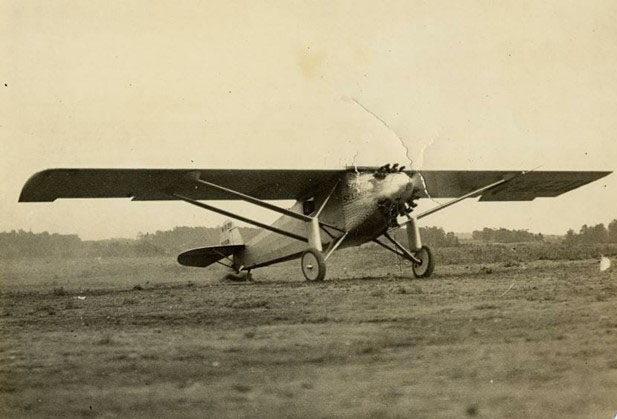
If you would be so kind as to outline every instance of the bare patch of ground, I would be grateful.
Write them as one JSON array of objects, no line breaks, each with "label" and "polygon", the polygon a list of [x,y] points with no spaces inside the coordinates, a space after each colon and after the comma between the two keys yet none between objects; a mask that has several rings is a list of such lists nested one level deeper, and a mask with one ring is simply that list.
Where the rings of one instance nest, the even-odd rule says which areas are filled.
[{"label": "bare patch of ground", "polygon": [[367,266],[348,258],[332,259],[329,279],[319,285],[302,281],[297,262],[255,272],[255,282],[235,284],[220,280],[220,272],[177,269],[161,259],[104,261],[101,268],[49,262],[36,279],[31,267],[15,266],[3,285],[0,301],[0,416],[8,418],[155,417],[177,418],[228,417],[409,417],[608,418],[617,411],[617,279],[614,269],[600,273],[596,260],[453,265],[437,267],[434,280],[412,280],[408,266]]}]

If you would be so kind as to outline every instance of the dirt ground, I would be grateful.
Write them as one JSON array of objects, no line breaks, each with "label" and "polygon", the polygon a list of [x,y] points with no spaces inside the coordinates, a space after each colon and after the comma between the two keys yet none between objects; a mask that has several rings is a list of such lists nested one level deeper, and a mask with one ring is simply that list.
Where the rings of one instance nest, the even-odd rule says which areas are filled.
[{"label": "dirt ground", "polygon": [[566,418],[611,418],[617,410],[617,280],[615,267],[600,273],[597,260],[478,265],[438,265],[433,280],[412,280],[409,270],[395,265],[366,267],[356,271],[341,264],[356,254],[350,251],[333,259],[330,278],[319,285],[303,281],[296,262],[257,272],[253,283],[229,283],[218,279],[220,271],[184,270],[171,261],[119,259],[90,264],[66,261],[19,262],[3,267],[0,327],[0,417],[5,418],[141,418],[330,417],[353,418],[395,417]]}]

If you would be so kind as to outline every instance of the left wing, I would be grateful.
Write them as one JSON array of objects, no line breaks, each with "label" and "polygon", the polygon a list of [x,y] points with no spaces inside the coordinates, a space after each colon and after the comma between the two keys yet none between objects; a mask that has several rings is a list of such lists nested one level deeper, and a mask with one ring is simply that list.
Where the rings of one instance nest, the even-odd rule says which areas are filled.
[{"label": "left wing", "polygon": [[502,180],[506,179],[507,181],[499,185],[481,192],[473,197],[480,197],[480,201],[530,201],[538,197],[554,197],[604,177],[611,173],[610,171],[531,171],[527,172],[517,171],[462,171],[420,170],[426,187],[419,191],[422,198],[457,198]]}]

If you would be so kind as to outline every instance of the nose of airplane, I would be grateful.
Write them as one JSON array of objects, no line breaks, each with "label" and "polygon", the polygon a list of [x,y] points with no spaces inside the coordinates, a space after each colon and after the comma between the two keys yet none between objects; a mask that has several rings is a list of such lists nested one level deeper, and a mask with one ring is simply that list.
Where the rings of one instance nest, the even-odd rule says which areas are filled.
[{"label": "nose of airplane", "polygon": [[406,200],[410,198],[414,195],[414,191],[416,190],[419,185],[419,180],[416,172],[412,175],[408,175],[404,173],[400,173],[401,177],[400,184],[401,182],[400,198]]},{"label": "nose of airplane", "polygon": [[410,198],[413,194],[416,187],[416,183],[413,176],[410,176],[405,173],[393,173],[388,176],[385,182],[390,182],[392,198],[406,200]]},{"label": "nose of airplane", "polygon": [[408,196],[405,198],[409,198],[414,195],[417,191],[421,191],[423,188],[423,181],[419,172],[415,172],[411,175],[408,175],[408,179],[407,188]]}]

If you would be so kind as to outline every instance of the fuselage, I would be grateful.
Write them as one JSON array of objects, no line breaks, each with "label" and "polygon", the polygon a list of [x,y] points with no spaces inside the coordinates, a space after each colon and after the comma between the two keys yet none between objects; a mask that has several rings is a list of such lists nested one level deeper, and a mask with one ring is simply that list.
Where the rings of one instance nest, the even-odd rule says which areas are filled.
[{"label": "fuselage", "polygon": [[[340,248],[360,245],[379,237],[395,222],[397,206],[411,198],[418,185],[418,179],[403,172],[390,173],[378,176],[371,172],[347,172],[322,189],[312,194],[307,198],[299,200],[292,206],[292,210],[313,216],[331,192],[333,185],[337,182],[336,187],[319,216],[319,220],[334,226],[348,233]],[[296,258],[307,248],[307,243],[264,230],[247,243],[246,248],[234,256],[234,264],[248,269]],[[305,222],[283,215],[272,224],[277,227],[307,238],[307,226]],[[321,245],[325,248],[342,233],[333,229],[321,228]]]}]

